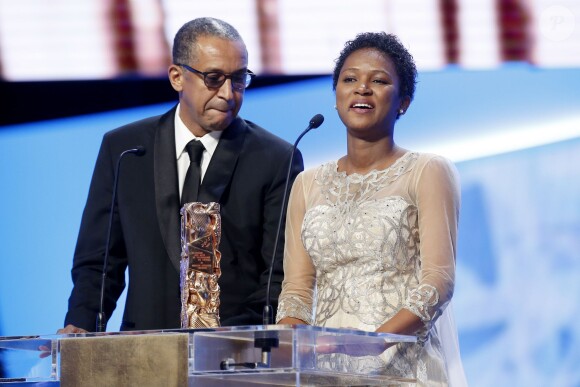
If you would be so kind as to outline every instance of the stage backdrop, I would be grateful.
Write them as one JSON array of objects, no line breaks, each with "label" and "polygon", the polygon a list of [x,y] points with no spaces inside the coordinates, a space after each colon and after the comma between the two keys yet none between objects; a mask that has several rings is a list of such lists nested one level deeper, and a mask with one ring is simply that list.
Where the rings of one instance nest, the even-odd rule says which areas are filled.
[{"label": "stage backdrop", "polygon": [[[459,330],[463,360],[471,386],[509,385],[530,386],[580,386],[580,263],[580,92],[580,70],[539,70],[526,66],[509,66],[493,71],[447,71],[421,73],[415,102],[396,127],[396,137],[401,147],[444,154],[456,162],[461,175],[463,203],[461,214],[454,307]],[[73,251],[94,162],[104,132],[131,121],[168,110],[173,104],[166,104],[40,123],[0,128],[0,332],[4,335],[49,334],[61,328],[71,287],[70,270]],[[345,131],[336,115],[330,77],[248,92],[241,114],[292,142],[316,112],[326,116],[323,126],[305,136],[300,146],[308,167],[345,154]],[[108,330],[118,330],[123,300],[109,323]]]},{"label": "stage backdrop", "polygon": [[12,81],[44,80],[99,79],[131,75],[159,76],[165,75],[174,35],[182,24],[196,17],[213,16],[229,22],[237,28],[247,44],[250,68],[258,74],[326,74],[331,71],[335,58],[345,42],[361,31],[384,31],[396,34],[411,50],[420,70],[443,69],[449,64],[457,64],[470,69],[494,68],[503,62],[520,61],[547,68],[580,66],[580,31],[577,27],[580,5],[577,0],[422,0],[230,0],[208,1],[174,0],[50,0],[0,0],[0,77]]}]

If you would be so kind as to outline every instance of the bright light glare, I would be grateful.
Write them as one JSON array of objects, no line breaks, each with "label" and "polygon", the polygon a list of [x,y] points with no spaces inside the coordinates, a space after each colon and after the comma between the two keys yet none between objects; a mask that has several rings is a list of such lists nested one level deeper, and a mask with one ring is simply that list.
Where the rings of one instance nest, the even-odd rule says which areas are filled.
[{"label": "bright light glare", "polygon": [[417,151],[425,151],[444,155],[455,162],[465,161],[524,149],[548,144],[580,137],[580,116],[533,125],[527,123],[523,126],[506,128],[498,130],[495,133],[472,137],[458,141],[436,144],[430,144],[428,149],[421,149],[417,147]]}]

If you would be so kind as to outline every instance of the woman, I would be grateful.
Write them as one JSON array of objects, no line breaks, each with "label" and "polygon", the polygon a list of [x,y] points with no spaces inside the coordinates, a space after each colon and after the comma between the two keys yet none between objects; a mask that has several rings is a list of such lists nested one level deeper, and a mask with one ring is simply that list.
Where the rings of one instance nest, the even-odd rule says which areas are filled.
[{"label": "woman", "polygon": [[[457,226],[460,197],[457,172],[450,162],[439,156],[408,151],[396,145],[393,138],[395,122],[409,109],[415,90],[416,68],[412,57],[395,36],[384,33],[364,33],[347,42],[337,61],[333,76],[337,112],[347,131],[347,156],[299,174],[293,186],[288,207],[284,265],[285,275],[276,321],[282,324],[307,324],[418,336],[418,340],[411,350],[394,347],[388,348],[381,356],[349,361],[368,372],[390,372],[418,358],[417,377],[421,385],[465,385],[452,315],[447,307],[453,295]],[[346,357],[334,354],[325,360],[344,365]]]}]

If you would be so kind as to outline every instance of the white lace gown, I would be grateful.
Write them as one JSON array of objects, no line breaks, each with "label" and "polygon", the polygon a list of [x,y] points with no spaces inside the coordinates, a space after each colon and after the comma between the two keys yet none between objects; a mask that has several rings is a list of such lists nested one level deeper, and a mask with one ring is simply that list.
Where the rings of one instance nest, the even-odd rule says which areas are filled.
[{"label": "white lace gown", "polygon": [[417,333],[418,343],[409,348],[391,347],[379,357],[352,357],[329,355],[320,360],[333,367],[353,368],[371,373],[404,372],[416,357],[418,384],[430,386],[466,386],[460,358],[456,331],[449,303],[453,294],[458,213],[460,202],[459,184],[456,169],[448,160],[437,155],[408,152],[386,170],[370,171],[367,175],[338,173],[336,161],[300,173],[295,182],[290,195],[287,217],[284,263],[285,276],[277,314],[277,321],[285,317],[294,317],[316,326],[347,328],[374,331],[404,307],[421,318],[425,327]]}]

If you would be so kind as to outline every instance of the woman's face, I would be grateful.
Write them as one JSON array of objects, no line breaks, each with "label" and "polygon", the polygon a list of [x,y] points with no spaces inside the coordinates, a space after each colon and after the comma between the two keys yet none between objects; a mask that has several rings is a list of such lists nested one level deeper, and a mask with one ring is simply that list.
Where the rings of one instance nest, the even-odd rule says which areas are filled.
[{"label": "woman's face", "polygon": [[399,81],[394,64],[388,56],[373,48],[364,48],[354,52],[347,57],[340,72],[336,88],[336,105],[340,118],[347,128],[349,133],[372,139],[385,134],[391,135],[400,108],[406,110],[410,102],[408,97],[402,99],[399,95]]}]

